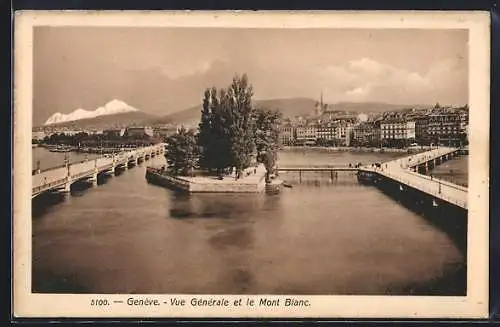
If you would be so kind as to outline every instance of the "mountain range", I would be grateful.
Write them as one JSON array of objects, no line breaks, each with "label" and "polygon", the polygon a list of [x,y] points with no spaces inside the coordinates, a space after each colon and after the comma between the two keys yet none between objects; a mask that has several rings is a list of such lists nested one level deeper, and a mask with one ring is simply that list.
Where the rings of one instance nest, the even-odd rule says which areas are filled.
[{"label": "mountain range", "polygon": [[[92,111],[78,109],[69,114],[54,113],[43,125],[48,128],[52,126],[74,128],[99,128],[122,127],[130,125],[146,125],[164,124],[168,123],[190,125],[195,124],[199,121],[201,112],[201,104],[163,116],[149,114],[131,106],[120,100],[115,99]],[[262,108],[280,110],[285,117],[302,116],[306,116],[313,112],[316,108],[317,100],[309,98],[286,98],[282,99],[254,100],[254,106]],[[378,113],[386,111],[391,111],[409,108],[428,108],[428,105],[402,105],[373,102],[367,103],[345,102],[340,102],[333,104],[327,104],[327,111],[339,111],[355,113]]]},{"label": "mountain range", "polygon": [[85,110],[81,108],[77,109],[69,114],[64,114],[57,112],[49,117],[45,122],[44,125],[49,125],[79,120],[99,117],[100,116],[104,116],[139,111],[135,108],[122,101],[114,99],[104,105],[92,111]]}]

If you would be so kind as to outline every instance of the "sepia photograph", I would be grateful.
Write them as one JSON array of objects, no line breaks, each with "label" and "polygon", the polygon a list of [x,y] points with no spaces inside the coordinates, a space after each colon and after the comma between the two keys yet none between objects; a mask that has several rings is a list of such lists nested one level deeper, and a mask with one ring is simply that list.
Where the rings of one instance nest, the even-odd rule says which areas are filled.
[{"label": "sepia photograph", "polygon": [[[377,304],[382,315],[425,315],[424,300],[429,301],[430,315],[487,316],[489,129],[489,51],[488,16],[475,13],[431,14],[323,14],[215,13],[128,14],[28,13],[19,13],[16,38],[16,100],[14,134],[14,254],[18,307],[28,315],[43,315],[42,309],[67,316],[87,310],[91,316],[122,313],[126,315],[247,316],[345,316],[340,311],[348,305],[347,315],[377,316]],[[71,309],[71,302],[82,295],[77,309]],[[365,310],[355,299],[372,302]],[[51,308],[52,295],[60,304]]]}]

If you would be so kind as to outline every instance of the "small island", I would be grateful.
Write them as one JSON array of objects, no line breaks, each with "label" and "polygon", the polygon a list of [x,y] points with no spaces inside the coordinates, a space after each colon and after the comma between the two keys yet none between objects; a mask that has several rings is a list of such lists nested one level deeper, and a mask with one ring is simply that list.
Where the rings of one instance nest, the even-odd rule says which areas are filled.
[{"label": "small island", "polygon": [[174,134],[165,139],[165,157],[168,165],[160,167],[147,167],[146,178],[151,183],[191,193],[201,192],[242,193],[254,193],[266,191],[278,192],[283,182],[275,178],[274,170],[279,146],[280,127],[282,116],[279,111],[254,107],[252,100],[253,93],[252,86],[248,81],[247,74],[241,76],[235,75],[230,86],[219,89],[215,87],[205,89],[200,121],[197,130],[187,129],[182,127]]}]

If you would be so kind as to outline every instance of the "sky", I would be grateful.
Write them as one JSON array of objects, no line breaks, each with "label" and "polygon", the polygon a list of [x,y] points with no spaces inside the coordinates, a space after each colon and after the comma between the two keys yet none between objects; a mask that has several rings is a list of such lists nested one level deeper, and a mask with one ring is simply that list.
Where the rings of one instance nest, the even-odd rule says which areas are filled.
[{"label": "sky", "polygon": [[321,92],[326,103],[349,102],[381,102],[399,104],[465,104],[468,100],[468,35],[466,30],[380,29],[271,29],[135,27],[38,27],[34,31],[34,62],[33,101],[34,123],[42,122],[55,112],[68,113],[78,108],[92,110],[116,98],[147,113],[165,115],[201,103],[204,89],[211,86],[224,87],[229,84],[233,75],[246,73],[253,87],[255,99],[304,97],[319,99]]}]

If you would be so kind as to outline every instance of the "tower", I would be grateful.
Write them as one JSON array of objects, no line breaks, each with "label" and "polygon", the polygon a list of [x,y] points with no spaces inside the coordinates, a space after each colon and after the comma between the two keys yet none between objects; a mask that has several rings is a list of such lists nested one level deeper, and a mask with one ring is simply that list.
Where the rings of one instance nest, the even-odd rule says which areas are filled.
[{"label": "tower", "polygon": [[320,101],[320,102],[316,104],[316,114],[318,117],[322,115],[324,107],[323,98],[323,93],[321,90]]}]

